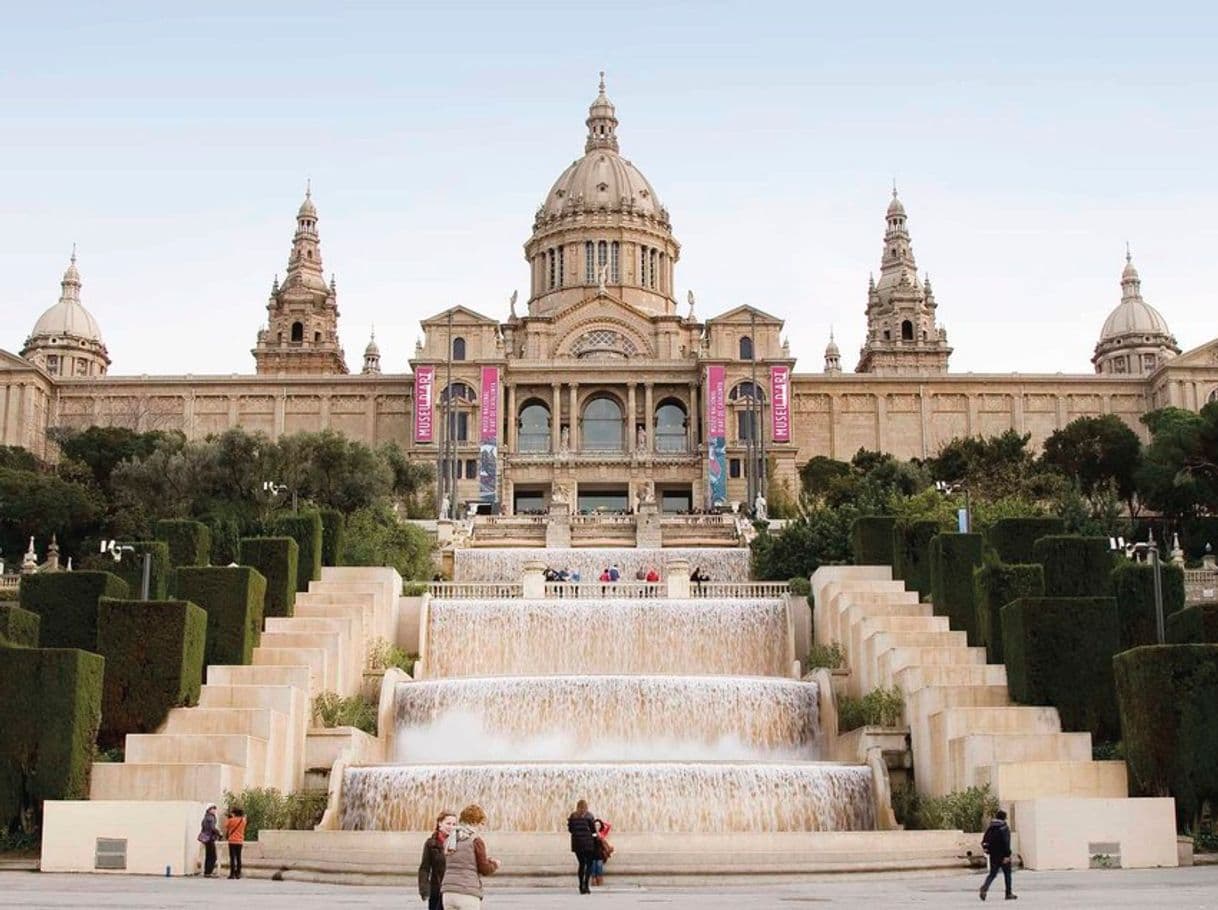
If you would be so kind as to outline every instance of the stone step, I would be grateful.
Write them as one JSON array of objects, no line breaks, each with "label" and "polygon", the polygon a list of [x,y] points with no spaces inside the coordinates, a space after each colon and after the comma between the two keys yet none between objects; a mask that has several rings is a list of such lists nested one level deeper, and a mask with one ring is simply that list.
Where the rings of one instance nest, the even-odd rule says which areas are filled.
[{"label": "stone step", "polygon": [[344,694],[351,694],[342,691],[345,668],[345,650],[342,636],[336,632],[263,632],[259,649],[317,649],[323,651],[326,657],[321,680],[324,691],[335,691]]},{"label": "stone step", "polygon": [[307,667],[309,679],[308,691],[311,698],[326,690],[327,666],[327,652],[322,648],[310,647],[296,648],[259,646],[253,650],[253,665],[258,666],[283,666],[295,668],[299,666]]},{"label": "stone step", "polygon": [[293,686],[252,686],[207,684],[201,688],[199,708],[211,710],[234,710],[271,709],[284,717],[282,734],[271,737],[269,750],[270,760],[267,767],[268,785],[280,787],[291,786],[303,772],[304,758],[304,740],[312,718],[311,702],[303,691]]},{"label": "stone step", "polygon": [[911,616],[867,615],[854,622],[849,622],[852,611],[848,611],[843,617],[842,627],[848,663],[851,669],[852,688],[863,695],[874,687],[877,666],[874,654],[868,645],[868,640],[878,632],[907,633],[946,633],[950,631],[948,618],[929,615]]},{"label": "stone step", "polygon": [[955,632],[948,630],[931,631],[898,628],[891,630],[873,628],[870,635],[858,639],[859,649],[851,652],[851,687],[856,697],[860,697],[880,685],[886,686],[891,685],[890,679],[880,679],[880,659],[886,652],[900,648],[967,648],[967,636],[965,632]]},{"label": "stone step", "polygon": [[[929,716],[926,738],[931,759],[930,792],[938,796],[960,787],[962,781],[971,778],[972,762],[953,760],[953,741],[959,738],[988,734],[1031,734],[1050,738],[1061,733],[1060,719],[1056,708],[1020,706],[996,707],[947,707]],[[1045,758],[1074,758],[1074,755],[1046,755]],[[998,755],[983,762],[989,764]],[[923,787],[927,781],[923,775]]]},{"label": "stone step", "polygon": [[997,664],[967,664],[965,665],[941,665],[937,666],[923,665],[906,667],[895,674],[894,683],[908,697],[918,689],[928,686],[978,686],[1007,685],[1007,677],[1005,665]]},{"label": "stone step", "polygon": [[245,770],[238,766],[219,763],[166,763],[140,764],[112,763],[93,763],[90,796],[91,800],[188,801],[222,804],[224,791],[239,792],[245,787]]},{"label": "stone step", "polygon": [[287,717],[283,713],[265,708],[196,708],[172,708],[161,732],[211,735],[224,734],[235,734],[251,736],[273,742],[282,742],[286,733]]},{"label": "stone step", "polygon": [[880,686],[891,686],[896,674],[907,667],[924,666],[961,666],[965,665],[984,666],[986,659],[985,649],[978,647],[896,647],[879,656],[876,683]]},{"label": "stone step", "polygon": [[240,734],[129,734],[125,740],[125,764],[198,763],[215,763],[243,767],[247,785],[253,786],[266,777],[268,740]]},{"label": "stone step", "polygon": [[959,736],[948,743],[947,750],[949,765],[944,769],[938,792],[947,792],[960,786],[972,786],[978,770],[1002,763],[1048,762],[1086,762],[1091,760],[1092,741],[1089,733],[990,733],[978,732]]},{"label": "stone step", "polygon": [[918,791],[924,793],[937,792],[941,785],[938,776],[941,769],[937,766],[934,745],[931,739],[929,719],[933,715],[947,708],[974,707],[1002,707],[1010,704],[1009,693],[1005,685],[993,686],[930,686],[905,694],[905,720],[910,729],[910,741],[916,773],[915,778]]},{"label": "stone step", "polygon": [[250,665],[214,665],[207,668],[208,684],[225,685],[289,685],[298,688],[308,696],[309,684],[309,666],[271,665]]},{"label": "stone step", "polygon": [[352,633],[363,645],[365,650],[373,637],[371,633],[372,625],[372,616],[371,601],[365,606],[347,601],[330,603],[318,602],[301,603],[298,599],[295,609],[295,617],[304,619],[337,617],[352,620]]},{"label": "stone step", "polygon": [[977,786],[990,785],[1000,802],[1007,804],[1016,800],[1055,797],[1090,798],[1124,798],[1129,795],[1127,769],[1125,761],[1003,761],[976,769],[974,777]]},{"label": "stone step", "polygon": [[358,633],[362,623],[343,616],[313,617],[273,617],[267,619],[264,634],[316,634],[337,635],[341,653],[340,676],[336,683],[341,691],[350,692],[358,687],[365,660],[365,646]]}]

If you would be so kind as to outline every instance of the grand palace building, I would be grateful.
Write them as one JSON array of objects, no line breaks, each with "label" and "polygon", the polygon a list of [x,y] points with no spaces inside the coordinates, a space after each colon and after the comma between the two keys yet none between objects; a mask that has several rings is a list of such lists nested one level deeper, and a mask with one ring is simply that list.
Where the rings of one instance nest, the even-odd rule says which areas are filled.
[{"label": "grand palace building", "polygon": [[414,459],[440,465],[455,484],[455,501],[492,503],[507,511],[536,511],[562,496],[578,509],[625,509],[645,488],[667,512],[749,500],[761,465],[796,489],[798,466],[817,454],[846,460],[861,447],[924,458],[954,437],[1017,430],[1037,443],[1080,415],[1116,414],[1145,437],[1140,415],[1167,404],[1193,409],[1218,398],[1218,339],[1182,354],[1163,316],[1143,299],[1139,274],[1127,256],[1115,307],[1100,329],[1089,374],[951,374],[949,344],[930,281],[918,275],[905,208],[895,191],[886,211],[880,268],[866,290],[867,335],[853,373],[842,370],[842,354],[830,338],[821,370],[797,370],[779,316],[745,305],[703,320],[692,297],[677,300],[674,278],[681,251],[668,211],[643,173],[620,153],[617,115],[603,84],[587,115],[584,154],[560,174],[538,208],[524,250],[531,277],[529,298],[496,319],[461,305],[425,319],[408,373],[382,372],[375,339],[369,342],[360,365],[349,365],[339,342],[338,288],[323,276],[317,208],[309,193],[299,209],[285,279],[273,285],[253,347],[254,373],[242,376],[114,376],[99,324],[85,308],[75,254],[62,280],[60,299],[37,319],[18,354],[0,351],[0,443],[22,446],[53,461],[48,428],[121,425],[137,429],[179,429],[192,439],[238,426],[272,435],[330,428],[373,445],[395,441]]}]

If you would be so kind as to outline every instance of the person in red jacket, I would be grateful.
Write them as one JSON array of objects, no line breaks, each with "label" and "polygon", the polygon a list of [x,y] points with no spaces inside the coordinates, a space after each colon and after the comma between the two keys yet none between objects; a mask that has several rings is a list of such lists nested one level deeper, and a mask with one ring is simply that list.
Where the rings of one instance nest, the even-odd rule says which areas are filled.
[{"label": "person in red jacket", "polygon": [[228,843],[229,865],[229,879],[240,879],[242,875],[242,855],[247,821],[243,809],[239,807],[232,807],[229,811],[225,824],[225,838]]},{"label": "person in red jacket", "polygon": [[612,825],[608,822],[598,818],[593,822],[596,830],[598,839],[597,850],[597,858],[593,863],[591,885],[596,886],[603,885],[605,864],[612,855],[614,849],[608,838]]}]

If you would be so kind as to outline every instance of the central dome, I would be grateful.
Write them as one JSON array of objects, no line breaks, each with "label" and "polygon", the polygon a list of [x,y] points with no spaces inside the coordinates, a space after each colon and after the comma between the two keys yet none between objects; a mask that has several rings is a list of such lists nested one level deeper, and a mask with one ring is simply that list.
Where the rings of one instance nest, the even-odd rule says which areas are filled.
[{"label": "central dome", "polygon": [[538,214],[539,225],[554,217],[560,217],[578,210],[597,212],[626,212],[667,221],[667,213],[661,206],[651,185],[638,168],[610,148],[592,150],[570,165],[559,177],[549,192]]}]

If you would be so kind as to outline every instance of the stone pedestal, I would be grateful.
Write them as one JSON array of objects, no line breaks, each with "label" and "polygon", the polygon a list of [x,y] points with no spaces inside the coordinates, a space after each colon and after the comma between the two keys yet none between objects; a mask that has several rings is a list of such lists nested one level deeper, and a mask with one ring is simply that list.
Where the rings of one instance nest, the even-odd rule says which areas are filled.
[{"label": "stone pedestal", "polygon": [[544,576],[545,566],[544,562],[531,560],[524,564],[522,575],[522,591],[524,599],[542,599],[545,595],[545,580]]},{"label": "stone pedestal", "polygon": [[658,503],[653,501],[640,503],[637,516],[636,541],[636,546],[640,548],[657,549],[662,548],[662,535]]},{"label": "stone pedestal", "polygon": [[565,548],[571,548],[570,505],[567,503],[554,503],[549,506],[548,520],[546,526],[546,549]]},{"label": "stone pedestal", "polygon": [[437,522],[437,541],[439,546],[443,547],[451,543],[453,535],[453,522],[449,519],[439,519]]},{"label": "stone pedestal", "polygon": [[690,573],[690,565],[687,559],[671,559],[665,565],[665,579],[667,587],[667,596],[671,598],[689,598],[691,594],[689,577]]}]

